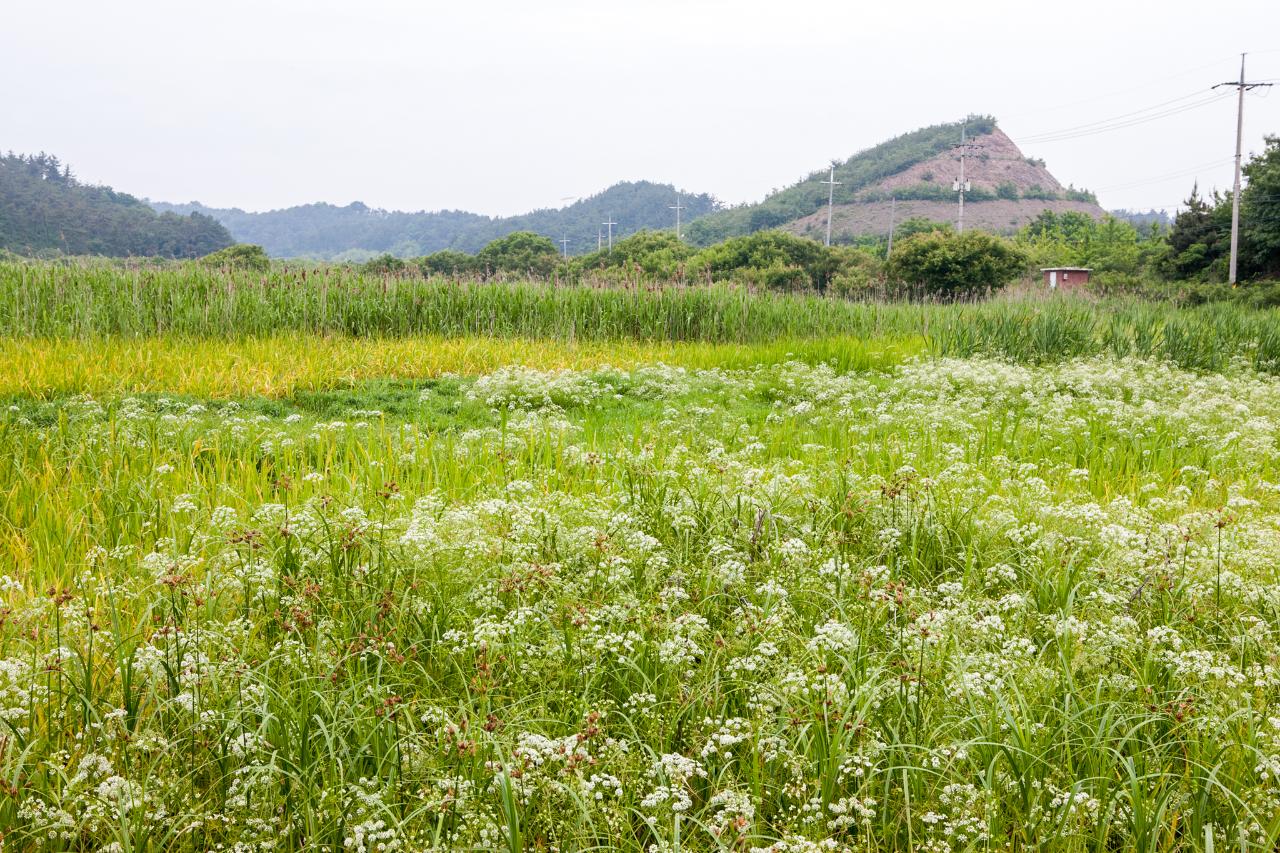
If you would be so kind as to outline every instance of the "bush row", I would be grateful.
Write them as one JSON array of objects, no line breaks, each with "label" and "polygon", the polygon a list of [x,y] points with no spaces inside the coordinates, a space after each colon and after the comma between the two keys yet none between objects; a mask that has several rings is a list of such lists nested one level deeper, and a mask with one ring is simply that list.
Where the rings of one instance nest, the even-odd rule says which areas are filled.
[{"label": "bush row", "polygon": [[473,256],[448,250],[408,261],[387,254],[363,264],[363,272],[390,275],[434,275],[487,278],[509,274],[559,280],[633,284],[640,282],[703,283],[730,282],[768,291],[830,293],[843,296],[889,295],[952,298],[994,291],[1016,278],[1028,268],[1029,256],[1010,241],[982,232],[956,234],[942,226],[920,228],[899,240],[887,262],[877,247],[828,246],[782,231],[765,231],[730,239],[699,250],[666,231],[641,231],[594,253],[570,258],[560,256],[551,240],[525,231],[498,239]]}]

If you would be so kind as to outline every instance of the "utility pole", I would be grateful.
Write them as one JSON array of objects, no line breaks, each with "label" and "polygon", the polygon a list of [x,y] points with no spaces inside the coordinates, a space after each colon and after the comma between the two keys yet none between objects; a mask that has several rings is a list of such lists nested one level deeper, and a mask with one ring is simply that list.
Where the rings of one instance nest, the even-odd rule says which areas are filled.
[{"label": "utility pole", "polygon": [[608,250],[611,254],[612,246],[612,229],[614,225],[619,224],[613,220],[611,214],[607,221],[601,224],[608,227]]},{"label": "utility pole", "polygon": [[562,246],[562,254],[564,258],[568,258],[567,247],[569,241],[567,236],[563,236],[560,242]]},{"label": "utility pole", "polygon": [[888,244],[886,254],[886,260],[890,259],[892,250],[895,224],[896,224],[896,195],[891,196],[891,214],[888,238]]},{"label": "utility pole", "polygon": [[1247,83],[1245,79],[1245,54],[1241,53],[1240,81],[1231,81],[1214,85],[1214,89],[1224,86],[1234,86],[1238,88],[1237,131],[1232,206],[1232,214],[1230,244],[1229,283],[1234,286],[1237,281],[1240,199],[1241,189],[1241,173],[1244,95],[1246,91],[1261,87],[1271,87],[1273,83]]},{"label": "utility pole", "polygon": [[965,135],[964,129],[962,129],[962,138],[960,158],[960,171],[958,180],[954,182],[954,189],[958,191],[958,222],[957,233],[963,233],[964,227],[964,193],[968,186],[965,175],[965,159],[966,151],[964,139]]},{"label": "utility pole", "polygon": [[676,235],[678,240],[682,239],[681,230],[681,211],[686,208],[682,204],[682,194],[678,193],[676,205],[669,206],[669,209],[674,209],[676,216]]},{"label": "utility pole", "polygon": [[965,165],[966,157],[971,150],[977,151],[981,146],[975,146],[968,143],[966,137],[967,125],[962,125],[961,143],[955,147],[959,149],[960,170],[958,179],[953,182],[953,191],[958,191],[958,210],[957,233],[963,233],[964,227],[964,193],[971,189],[971,183],[965,179]]},{"label": "utility pole", "polygon": [[826,227],[826,232],[825,245],[829,247],[831,243],[833,200],[834,186],[842,183],[834,179],[834,170],[836,163],[832,160],[829,179],[820,182],[829,186],[828,213]]},{"label": "utility pole", "polygon": [[603,244],[603,234],[600,227],[598,225],[597,244],[597,252],[601,251]]}]

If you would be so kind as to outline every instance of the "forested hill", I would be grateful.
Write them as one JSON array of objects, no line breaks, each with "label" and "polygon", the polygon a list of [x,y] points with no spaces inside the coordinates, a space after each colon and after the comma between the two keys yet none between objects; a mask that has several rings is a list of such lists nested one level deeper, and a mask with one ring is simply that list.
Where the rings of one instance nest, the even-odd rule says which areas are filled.
[{"label": "forested hill", "polygon": [[226,228],[208,216],[159,213],[135,197],[105,187],[82,184],[56,157],[44,154],[23,156],[11,153],[0,156],[0,248],[27,255],[69,254],[78,255],[197,257],[228,246],[234,241]]},{"label": "forested hill", "polygon": [[[962,125],[971,136],[989,133],[995,129],[996,120],[988,116],[971,116],[967,120],[931,126],[904,134],[860,152],[835,165],[835,180],[841,182],[833,189],[836,203],[853,202],[861,191],[918,163],[943,153],[960,141]],[[698,245],[708,245],[729,237],[782,226],[826,207],[829,187],[822,182],[828,179],[830,172],[825,166],[789,187],[773,193],[758,203],[726,209],[693,224],[689,230],[690,239]]]},{"label": "forested hill", "polygon": [[460,211],[400,212],[374,209],[358,202],[343,206],[319,203],[259,213],[240,210],[209,208],[194,202],[186,204],[151,203],[157,210],[178,213],[200,212],[213,217],[226,226],[237,241],[262,245],[272,256],[335,259],[360,259],[385,252],[410,258],[449,248],[474,253],[494,239],[518,231],[534,231],[558,242],[566,237],[571,254],[595,251],[601,223],[613,218],[615,239],[641,230],[674,227],[674,205],[680,197],[685,221],[718,209],[716,200],[708,194],[678,195],[674,186],[642,181],[619,183],[602,192],[559,209],[546,209],[512,217],[490,217]]}]

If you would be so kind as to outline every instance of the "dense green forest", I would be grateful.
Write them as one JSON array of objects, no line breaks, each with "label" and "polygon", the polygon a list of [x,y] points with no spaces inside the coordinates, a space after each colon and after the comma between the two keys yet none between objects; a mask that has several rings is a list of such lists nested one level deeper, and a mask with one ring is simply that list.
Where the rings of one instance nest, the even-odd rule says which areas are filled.
[{"label": "dense green forest", "polygon": [[680,197],[686,221],[718,209],[717,201],[709,194],[678,195],[674,186],[643,181],[619,183],[600,193],[559,209],[545,209],[510,217],[490,217],[460,211],[398,212],[374,209],[358,202],[343,207],[319,203],[260,213],[206,207],[196,202],[181,204],[152,203],[158,211],[208,214],[226,226],[238,241],[262,245],[271,256],[347,260],[362,260],[385,253],[400,257],[416,257],[446,249],[475,253],[498,237],[522,231],[536,232],[557,242],[566,237],[570,254],[580,254],[596,250],[599,228],[610,216],[618,223],[614,228],[615,239],[641,230],[670,227],[674,222],[673,206]]},{"label": "dense green forest", "polygon": [[[991,116],[970,116],[967,120],[931,126],[898,136],[858,153],[841,163],[835,163],[835,179],[841,183],[835,187],[834,197],[837,204],[854,202],[860,191],[915,164],[948,150],[959,140],[963,125],[973,137],[992,132],[997,121]],[[813,213],[827,204],[829,187],[822,183],[830,174],[825,167],[793,185],[770,195],[759,203],[734,207],[701,218],[689,226],[689,239],[697,245],[710,245],[730,237],[777,227]]]},{"label": "dense green forest", "polygon": [[56,157],[45,154],[22,156],[11,152],[0,157],[0,248],[26,255],[56,254],[193,258],[229,246],[234,241],[227,229],[209,216],[158,213],[142,201],[107,187],[86,185],[77,180],[69,168]]}]

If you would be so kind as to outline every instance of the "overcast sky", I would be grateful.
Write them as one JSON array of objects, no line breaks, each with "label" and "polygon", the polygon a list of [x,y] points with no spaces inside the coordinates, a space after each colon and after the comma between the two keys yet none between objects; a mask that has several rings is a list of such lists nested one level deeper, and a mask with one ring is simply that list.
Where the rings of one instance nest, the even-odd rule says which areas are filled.
[{"label": "overcast sky", "polygon": [[[754,201],[824,165],[897,134],[971,113],[992,113],[1027,155],[1042,157],[1059,180],[1096,190],[1104,207],[1173,207],[1197,178],[1205,188],[1230,186],[1235,124],[1234,96],[1198,105],[1209,85],[1238,76],[1240,50],[1250,51],[1248,77],[1280,82],[1280,2],[970,1],[965,3],[714,0],[451,2],[223,0],[198,4],[173,0],[5,0],[0,35],[0,80],[4,80],[0,149],[58,154],[83,179],[154,199],[263,210],[319,200],[407,210],[455,208],[500,215],[560,205],[624,179],[650,179],[712,194],[729,203]],[[1261,149],[1264,133],[1280,133],[1280,91],[1246,97],[1245,151]],[[1035,137],[1135,113],[1159,104],[1176,113],[1115,131],[1036,143]]]}]

